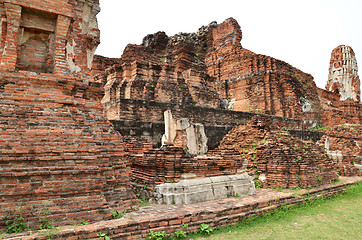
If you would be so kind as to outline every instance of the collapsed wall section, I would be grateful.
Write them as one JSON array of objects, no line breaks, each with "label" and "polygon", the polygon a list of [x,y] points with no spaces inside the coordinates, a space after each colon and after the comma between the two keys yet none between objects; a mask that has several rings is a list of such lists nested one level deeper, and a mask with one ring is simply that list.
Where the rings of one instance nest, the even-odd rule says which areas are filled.
[{"label": "collapsed wall section", "polygon": [[334,161],[338,163],[338,174],[340,175],[347,176],[362,175],[362,170],[358,170],[355,165],[357,164],[360,165],[362,157],[362,124],[341,124],[343,125],[333,126],[326,130],[324,135],[321,140],[321,142],[325,147],[329,155]]},{"label": "collapsed wall section", "polygon": [[216,78],[217,86],[217,90],[221,97],[233,102],[233,110],[254,112],[299,119],[308,120],[316,120],[319,118],[320,106],[317,89],[312,76],[303,72],[296,68],[280,60],[265,55],[257,54],[246,49],[241,46],[240,42],[242,35],[239,24],[234,19],[230,18],[211,30],[208,36],[210,40],[213,44],[206,50],[205,61],[206,70],[209,75]]},{"label": "collapsed wall section", "polygon": [[337,175],[337,163],[330,158],[324,148],[311,141],[304,141],[291,135],[272,122],[268,117],[255,116],[246,125],[237,127],[229,132],[223,139],[220,144],[220,148],[227,149],[234,149],[238,151],[248,159],[249,169],[253,170],[257,177],[260,186],[269,187],[294,188],[299,187],[307,188],[316,185],[321,185],[333,181]]}]

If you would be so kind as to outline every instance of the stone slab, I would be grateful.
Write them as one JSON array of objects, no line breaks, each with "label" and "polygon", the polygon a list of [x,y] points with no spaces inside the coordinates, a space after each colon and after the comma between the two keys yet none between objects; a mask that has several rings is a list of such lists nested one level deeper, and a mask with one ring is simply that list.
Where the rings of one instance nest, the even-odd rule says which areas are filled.
[{"label": "stone slab", "polygon": [[155,187],[154,198],[157,203],[162,204],[189,204],[221,199],[231,196],[239,195],[244,196],[255,194],[255,186],[253,180],[253,178],[246,173],[242,174],[219,176],[213,177],[190,179],[185,179],[175,183],[167,183],[161,184]]}]

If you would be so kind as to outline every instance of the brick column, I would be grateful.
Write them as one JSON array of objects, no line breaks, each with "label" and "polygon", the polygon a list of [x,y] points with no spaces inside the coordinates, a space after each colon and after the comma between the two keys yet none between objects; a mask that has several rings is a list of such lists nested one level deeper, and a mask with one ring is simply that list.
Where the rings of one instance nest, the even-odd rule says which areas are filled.
[{"label": "brick column", "polygon": [[8,3],[5,3],[6,14],[7,20],[7,32],[4,47],[3,54],[1,59],[0,70],[11,71],[15,71],[16,64],[17,58],[18,43],[19,33],[19,29],[21,17],[21,10],[22,10],[21,6]]},{"label": "brick column", "polygon": [[66,44],[66,39],[71,20],[69,17],[58,15],[57,22],[55,38],[54,60],[54,73],[57,74],[64,74],[69,72],[69,71],[66,60],[66,54],[65,50]]}]

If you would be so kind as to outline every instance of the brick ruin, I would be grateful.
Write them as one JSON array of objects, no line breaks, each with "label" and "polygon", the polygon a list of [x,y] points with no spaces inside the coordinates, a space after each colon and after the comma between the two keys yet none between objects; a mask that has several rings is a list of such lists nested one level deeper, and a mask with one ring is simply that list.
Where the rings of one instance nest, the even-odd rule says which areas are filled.
[{"label": "brick ruin", "polygon": [[341,101],[349,99],[360,102],[361,98],[360,93],[360,80],[358,74],[358,68],[356,58],[353,49],[349,46],[341,45],[332,50],[331,56],[328,80],[326,86],[326,90],[333,92],[339,95]]},{"label": "brick ruin", "polygon": [[[356,175],[361,173],[352,163],[361,163],[361,109],[358,73],[353,51],[350,47],[340,46],[332,52],[330,75],[326,90],[317,88],[312,76],[280,60],[251,52],[241,46],[242,32],[236,20],[230,18],[219,24],[213,22],[194,33],[182,33],[169,37],[163,32],[147,35],[141,45],[128,44],[121,58],[111,59],[93,55],[100,40],[96,17],[99,10],[99,0],[43,0],[0,0],[0,128],[0,185],[5,191],[0,192],[0,229],[5,226],[6,214],[21,207],[29,224],[35,227],[41,208],[48,207],[52,213],[52,219],[59,224],[78,222],[86,218],[95,221],[110,219],[112,210],[121,211],[139,206],[131,186],[138,190],[146,186],[146,191],[137,192],[148,198],[154,189],[165,183],[179,182],[201,178],[228,177],[245,174],[248,160],[248,168],[257,168],[258,179],[267,187],[295,188],[319,185],[333,181],[336,175]],[[316,141],[323,136],[319,146],[311,141],[303,141],[290,134],[314,135]],[[332,128],[316,134],[304,131],[319,124]],[[225,191],[237,186],[222,185]]]},{"label": "brick ruin", "polygon": [[[305,143],[296,139],[294,144],[305,147],[307,154],[297,151],[285,152],[278,146],[288,149],[294,149],[283,134],[301,135],[307,138],[311,137],[318,141],[324,133],[305,132],[306,128],[346,124],[361,124],[361,104],[359,100],[359,80],[353,51],[350,47],[348,52],[335,57],[338,48],[332,51],[330,77],[339,72],[346,73],[342,79],[354,87],[349,87],[351,96],[356,96],[344,99],[337,92],[329,90],[327,83],[327,90],[319,89],[314,82],[312,76],[284,62],[265,55],[256,54],[241,46],[242,33],[238,24],[232,17],[219,24],[214,22],[202,27],[195,33],[180,33],[170,37],[163,32],[146,35],[141,45],[128,44],[117,64],[109,65],[99,82],[103,82],[106,74],[105,95],[102,101],[107,117],[123,135],[135,140],[141,138],[136,157],[131,157],[135,181],[163,183],[148,178],[152,175],[146,170],[153,158],[147,148],[140,152],[140,146],[149,140],[155,148],[162,146],[160,140],[165,128],[163,113],[170,110],[177,119],[187,118],[191,123],[204,125],[208,150],[217,151],[219,147],[233,149],[240,139],[232,139],[229,131],[237,126],[246,124],[242,130],[253,137],[252,133],[246,129],[254,125],[249,122],[253,117],[269,115],[280,128],[287,128],[289,132],[280,132],[276,135],[280,137],[269,141],[275,143],[254,154],[259,154],[258,174],[266,174],[265,186],[298,187],[327,183],[334,179],[336,173],[333,169],[337,168],[324,150],[313,143]],[[107,58],[99,57],[94,65],[98,72],[100,66],[107,66]],[[337,58],[344,67],[342,70],[331,69]],[[166,182],[173,178],[180,179],[181,169],[177,175],[172,167],[172,173]],[[263,158],[271,154],[276,156],[275,161],[266,162]],[[348,165],[354,174],[359,174],[353,166],[346,161],[340,163]],[[316,160],[320,154],[323,160],[309,161],[312,154]],[[156,155],[162,159],[169,158],[167,153]],[[303,157],[300,162],[294,160],[298,156]],[[157,174],[153,174],[153,178],[157,179]],[[179,143],[173,142],[174,148]]]},{"label": "brick ruin", "polygon": [[[105,94],[109,96],[113,95],[117,99],[140,99],[167,102],[175,102],[219,109],[224,109],[268,114],[282,117],[312,120],[317,120],[320,107],[317,88],[311,75],[306,74],[284,62],[270,57],[254,53],[242,47],[240,43],[242,36],[239,24],[232,17],[220,24],[212,23],[199,29],[197,33],[186,34],[182,33],[169,37],[163,32],[148,35],[143,40],[143,45],[127,45],[118,65],[109,70]],[[163,93],[163,82],[168,82],[172,84],[186,84],[176,91],[184,96],[175,97],[171,99]],[[123,115],[118,111],[119,107],[116,103],[107,104],[107,111],[113,111],[116,115],[110,116],[111,120]],[[132,83],[127,83],[127,70],[134,74],[128,78],[137,79]],[[132,96],[132,91],[144,92],[143,96]],[[189,96],[196,90],[197,96]],[[112,93],[111,89],[120,93]]]},{"label": "brick ruin", "polygon": [[[238,24],[232,17],[219,24],[213,22],[206,26],[201,27],[196,33],[180,33],[170,37],[163,32],[146,35],[141,45],[128,44],[117,64],[107,70],[108,79],[105,93],[107,97],[107,112],[112,111],[110,119],[118,119],[123,116],[121,107],[112,101],[121,101],[125,99],[138,99],[161,102],[171,102],[238,111],[261,113],[283,117],[319,122],[327,126],[334,125],[331,119],[337,110],[341,112],[336,115],[342,115],[335,124],[352,123],[361,124],[360,105],[360,83],[357,70],[357,64],[352,48],[347,46],[340,46],[332,51],[329,79],[325,90],[319,89],[313,81],[313,77],[280,60],[267,56],[254,53],[241,46],[242,33]],[[178,85],[178,94],[172,99],[164,94],[164,82]],[[104,67],[114,64],[107,65],[107,58],[98,57],[94,65],[98,72],[100,65]],[[189,95],[194,90],[199,91],[197,98]],[[205,99],[214,103],[210,105],[205,104]],[[139,91],[140,96],[133,95],[132,92]],[[197,79],[194,75],[200,75],[202,79]],[[185,81],[184,87],[179,85]],[[133,76],[127,76],[131,71]]]},{"label": "brick ruin", "polygon": [[320,142],[325,148],[327,152],[338,165],[338,174],[346,176],[352,176],[360,174],[359,170],[355,167],[357,166],[362,170],[362,147],[362,125],[358,124],[342,124],[344,125],[334,126],[326,130],[325,133]]},{"label": "brick ruin", "polygon": [[240,125],[229,132],[220,143],[220,147],[226,149],[233,149],[238,151],[244,155],[248,160],[249,169],[253,170],[260,186],[267,187],[296,188],[300,187],[305,188],[328,183],[334,181],[337,174],[336,165],[329,156],[322,146],[315,144],[312,140],[304,141],[298,138],[291,136],[289,133],[273,123],[268,117],[256,116],[245,125]]},{"label": "brick ruin", "polygon": [[332,50],[331,56],[328,80],[326,86],[326,90],[318,89],[322,105],[322,109],[321,122],[326,126],[332,126],[346,124],[361,124],[362,120],[362,107],[360,93],[360,80],[358,74],[358,70],[357,63],[353,49],[349,46],[341,45]]},{"label": "brick ruin", "polygon": [[31,227],[36,227],[41,209],[47,207],[52,214],[52,219],[57,225],[89,219],[96,221],[111,218],[112,209],[123,210],[138,206],[138,201],[128,184],[131,171],[125,155],[122,137],[103,116],[100,101],[103,95],[102,85],[89,80],[93,54],[99,42],[99,32],[95,15],[99,12],[99,0],[65,0],[61,1],[3,0],[0,3],[1,34],[0,51],[0,169],[0,229],[4,228],[7,217],[13,211],[22,209],[24,218]]}]

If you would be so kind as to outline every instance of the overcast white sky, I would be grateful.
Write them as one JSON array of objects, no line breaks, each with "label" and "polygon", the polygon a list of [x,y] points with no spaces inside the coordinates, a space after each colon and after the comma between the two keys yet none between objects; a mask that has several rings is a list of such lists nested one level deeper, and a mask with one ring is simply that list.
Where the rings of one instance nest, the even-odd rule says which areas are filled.
[{"label": "overcast white sky", "polygon": [[98,15],[99,27],[101,31],[101,42],[96,53],[107,57],[121,57],[127,43],[140,44],[145,35],[159,31],[165,31],[167,35],[171,36],[179,32],[195,32],[200,27],[214,21],[220,23],[230,17],[236,18],[243,32],[242,46],[258,54],[264,54],[287,62],[305,72],[312,74],[318,86],[324,88],[327,80],[330,56],[332,49],[342,44],[351,46],[354,50],[360,67],[362,66],[362,0],[223,0],[184,0],[180,1],[162,0],[100,0],[101,11]]}]

